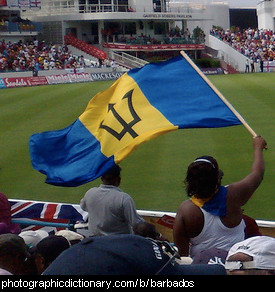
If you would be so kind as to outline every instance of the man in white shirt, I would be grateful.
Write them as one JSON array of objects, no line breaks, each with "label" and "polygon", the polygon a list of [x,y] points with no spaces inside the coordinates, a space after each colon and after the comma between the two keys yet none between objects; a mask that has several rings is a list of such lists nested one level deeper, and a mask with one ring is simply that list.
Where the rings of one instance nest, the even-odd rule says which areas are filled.
[{"label": "man in white shirt", "polygon": [[89,213],[88,220],[88,229],[91,236],[118,234],[129,234],[133,233],[132,228],[135,224],[145,220],[137,214],[135,204],[132,198],[118,187],[120,184],[121,179],[120,174],[121,169],[119,166],[115,166],[108,171],[101,177],[103,183],[98,187],[94,187],[87,191],[80,203],[81,208]]}]

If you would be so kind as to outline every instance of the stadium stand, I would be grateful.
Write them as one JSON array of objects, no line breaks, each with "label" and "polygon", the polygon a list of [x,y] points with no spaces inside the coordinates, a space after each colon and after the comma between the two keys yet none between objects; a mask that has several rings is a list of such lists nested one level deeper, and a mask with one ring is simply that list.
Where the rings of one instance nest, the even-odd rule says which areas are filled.
[{"label": "stadium stand", "polygon": [[12,43],[13,42],[2,40],[0,43],[0,71],[4,72],[9,71],[23,71],[32,70],[36,67],[38,70],[59,69],[74,68],[83,67],[85,64],[83,60],[71,54],[66,45],[63,46],[59,45],[49,45],[44,42],[40,42],[36,40],[25,42],[20,41]]},{"label": "stadium stand", "polygon": [[242,31],[236,27],[234,31],[229,29],[225,30],[218,27],[214,27],[210,32],[211,35],[215,36],[230,45],[238,51],[244,55],[256,61],[261,59],[270,61],[274,60],[275,56],[275,34],[272,30],[262,29],[255,29],[249,28]]},{"label": "stadium stand", "polygon": [[[2,40],[0,42],[0,73],[30,71],[36,72],[42,70],[68,69],[89,68],[112,67],[113,71],[120,69],[125,70],[125,66],[120,66],[113,60],[107,58],[106,53],[77,39],[70,41],[66,38],[66,45],[48,44],[44,41],[40,42],[38,40],[13,42]],[[93,55],[98,55],[99,58],[91,56]]]}]

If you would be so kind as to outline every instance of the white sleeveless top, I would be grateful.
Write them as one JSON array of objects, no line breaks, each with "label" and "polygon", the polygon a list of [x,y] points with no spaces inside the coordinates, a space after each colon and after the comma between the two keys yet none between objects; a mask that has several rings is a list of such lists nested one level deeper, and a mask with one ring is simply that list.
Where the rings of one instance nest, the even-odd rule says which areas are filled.
[{"label": "white sleeveless top", "polygon": [[204,225],[202,230],[200,234],[195,237],[190,239],[190,256],[193,257],[201,251],[212,248],[218,248],[223,249],[228,251],[234,244],[243,240],[244,240],[244,235],[245,224],[243,220],[236,227],[230,228],[226,227],[222,222],[219,216],[215,216],[211,214],[200,208],[203,213],[204,217]]}]

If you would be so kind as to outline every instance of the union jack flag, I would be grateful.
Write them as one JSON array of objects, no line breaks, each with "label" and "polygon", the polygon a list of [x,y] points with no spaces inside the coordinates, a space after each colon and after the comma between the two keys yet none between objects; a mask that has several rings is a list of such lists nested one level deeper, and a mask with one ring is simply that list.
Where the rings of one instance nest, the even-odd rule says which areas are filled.
[{"label": "union jack flag", "polygon": [[19,200],[9,199],[10,204],[11,208],[12,219],[13,223],[19,223],[22,230],[36,230],[42,228],[49,232],[68,228],[70,223],[74,223],[78,221],[83,222],[87,221],[88,217],[88,213],[81,209],[80,205],[74,204],[57,203],[49,202],[33,201]]}]

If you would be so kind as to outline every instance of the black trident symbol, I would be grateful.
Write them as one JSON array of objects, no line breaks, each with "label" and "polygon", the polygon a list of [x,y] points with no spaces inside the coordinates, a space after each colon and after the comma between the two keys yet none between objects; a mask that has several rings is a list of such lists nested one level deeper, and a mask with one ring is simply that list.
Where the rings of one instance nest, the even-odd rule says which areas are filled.
[{"label": "black trident symbol", "polygon": [[109,104],[108,107],[108,112],[111,111],[114,116],[121,125],[122,125],[123,129],[119,133],[117,132],[113,129],[108,126],[104,125],[103,126],[104,119],[99,126],[107,131],[117,139],[120,141],[126,133],[129,133],[135,139],[138,135],[132,128],[135,124],[142,120],[140,118],[137,114],[133,106],[132,99],[133,89],[132,89],[124,95],[122,99],[128,98],[128,107],[133,119],[130,123],[127,123],[118,113],[115,109],[114,106],[116,104]]}]

